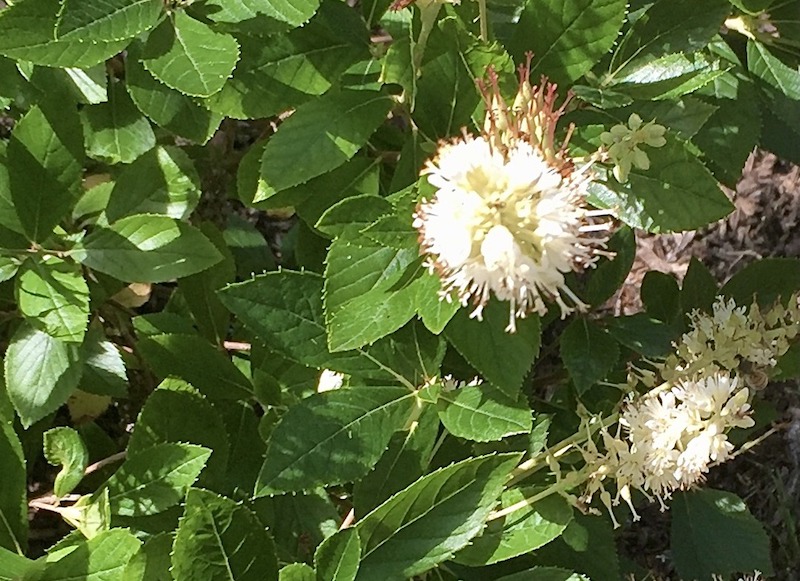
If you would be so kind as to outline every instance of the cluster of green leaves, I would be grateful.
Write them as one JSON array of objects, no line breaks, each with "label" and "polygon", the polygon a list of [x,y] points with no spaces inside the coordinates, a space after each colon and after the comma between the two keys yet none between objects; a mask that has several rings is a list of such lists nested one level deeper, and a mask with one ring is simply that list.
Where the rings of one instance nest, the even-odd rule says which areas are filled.
[{"label": "cluster of green leaves", "polygon": [[[758,145],[800,162],[800,35],[791,2],[760,0],[492,0],[442,6],[422,45],[419,8],[390,11],[388,0],[364,0],[355,7],[339,0],[19,0],[0,2],[0,332],[6,346],[0,400],[0,580],[343,581],[381,579],[616,580],[636,566],[618,559],[608,518],[582,516],[557,495],[498,519],[489,515],[551,485],[553,474],[540,473],[516,486],[505,485],[516,464],[575,431],[578,404],[598,413],[612,409],[620,395],[603,383],[623,376],[627,361],[666,354],[692,308],[709,308],[718,291],[741,300],[782,296],[800,287],[797,262],[762,262],[719,289],[707,269],[693,261],[682,287],[667,275],[649,274],[641,291],[647,312],[629,317],[526,318],[513,336],[504,332],[508,306],[492,302],[479,323],[455,303],[439,301],[439,279],[423,267],[411,218],[416,201],[432,192],[418,171],[440,141],[473,127],[484,111],[474,82],[493,66],[503,87],[514,88],[514,68],[533,50],[533,76],[545,74],[573,94],[574,154],[597,150],[600,134],[634,113],[668,127],[666,146],[648,151],[652,167],[633,170],[626,185],[610,176],[593,184],[592,201],[631,227],[655,232],[694,229],[725,216],[732,206],[717,184],[734,184],[750,151]],[[674,566],[687,579],[770,567],[766,535],[738,498],[724,492],[681,493],[673,521]],[[41,553],[28,548],[28,479],[42,479],[42,457],[52,464],[53,492],[31,503],[38,510],[54,496],[71,500],[51,507],[76,529]],[[634,260],[634,233],[626,225],[610,241],[617,258],[574,283],[587,303],[599,307],[619,288]],[[294,215],[291,230],[272,247],[244,213],[218,210],[239,206]],[[316,393],[322,369],[347,375],[343,389]],[[445,375],[486,381],[451,391],[430,380]],[[766,10],[778,32],[757,24]],[[217,191],[233,201],[214,205]],[[552,373],[553,354],[564,364]]]}]

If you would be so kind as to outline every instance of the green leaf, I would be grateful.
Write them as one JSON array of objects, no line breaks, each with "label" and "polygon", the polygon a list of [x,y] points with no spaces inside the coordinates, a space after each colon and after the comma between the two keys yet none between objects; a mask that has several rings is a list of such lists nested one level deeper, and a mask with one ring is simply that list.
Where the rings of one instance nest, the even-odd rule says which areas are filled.
[{"label": "green leaf", "polygon": [[397,214],[381,217],[373,224],[367,227],[363,232],[368,238],[385,246],[398,249],[418,248],[418,240],[419,232],[412,227],[412,216],[410,212],[405,216],[401,216]]},{"label": "green leaf", "polygon": [[136,316],[133,320],[134,329],[140,337],[146,337],[164,334],[194,335],[196,330],[191,319],[185,316],[170,312],[163,311],[159,312]]},{"label": "green leaf", "polygon": [[718,60],[711,60],[702,53],[684,54],[667,54],[651,61],[643,61],[638,66],[631,65],[625,68],[625,73],[616,79],[615,90],[625,93],[636,99],[644,100],[653,99],[673,99],[695,91],[723,75],[726,71]]},{"label": "green leaf", "polygon": [[695,309],[710,312],[714,301],[719,291],[717,283],[715,279],[707,267],[695,257],[692,257],[682,284],[680,297],[681,307],[684,313],[689,313]]},{"label": "green leaf", "polygon": [[[33,561],[17,553],[9,551],[0,546],[0,581],[15,581],[31,579],[38,579],[45,564],[40,561]],[[22,506],[26,505],[23,501]]]},{"label": "green leaf", "polygon": [[112,514],[131,517],[153,515],[164,511],[180,503],[205,466],[212,451],[201,446],[181,443],[162,443],[130,455],[122,465],[106,483]]},{"label": "green leaf", "polygon": [[414,65],[414,40],[412,35],[411,14],[407,14],[403,22],[402,31],[396,35],[392,30],[393,39],[383,59],[381,77],[386,84],[397,84],[403,87],[404,93],[408,95],[413,110],[415,104],[417,76]]},{"label": "green leaf", "polygon": [[786,381],[800,377],[800,342],[797,342],[790,346],[786,353],[778,359],[774,372],[770,374],[770,381]]},{"label": "green leaf", "polygon": [[719,187],[715,179],[699,160],[691,154],[683,143],[668,139],[667,144],[660,148],[648,148],[646,152],[652,165],[649,170],[631,169],[628,185],[619,184],[611,178],[604,184],[595,181],[589,188],[589,201],[597,207],[610,209],[621,220],[630,226],[657,233],[695,229],[722,218],[732,211],[733,206]]},{"label": "green leaf", "polygon": [[16,258],[8,257],[0,257],[0,282],[4,282],[13,278],[17,274],[19,267],[19,263]]},{"label": "green leaf", "polygon": [[60,407],[78,386],[84,368],[79,345],[62,342],[24,322],[17,330],[12,337],[6,353],[4,364],[6,382],[9,396],[21,420],[23,427],[28,427]]},{"label": "green leaf", "polygon": [[20,312],[35,326],[46,332],[56,339],[69,343],[82,343],[87,326],[89,314],[89,290],[79,265],[53,257],[42,259],[31,257],[23,263],[16,281],[16,292]]},{"label": "green leaf", "polygon": [[446,327],[444,332],[447,339],[468,362],[483,375],[487,381],[510,397],[515,399],[525,376],[531,367],[539,351],[541,338],[540,318],[535,315],[517,321],[517,331],[513,335],[505,331],[509,316],[508,303],[496,300],[490,300],[483,312],[483,322],[469,317],[468,309],[460,309]]},{"label": "green leaf", "polygon": [[417,290],[416,305],[418,315],[427,329],[437,335],[441,333],[462,305],[457,301],[449,300],[440,296],[441,280],[435,273],[425,272],[416,286]]},{"label": "green leaf", "polygon": [[217,291],[235,280],[236,274],[236,268],[233,255],[226,243],[223,233],[210,223],[202,223],[201,228],[202,232],[212,241],[224,259],[212,267],[200,273],[179,279],[179,287],[202,335],[212,342],[220,345],[228,335],[230,314],[218,298]]},{"label": "green leaf", "polygon": [[314,569],[304,563],[292,563],[282,568],[279,573],[279,581],[317,581],[317,577]]},{"label": "green leaf", "polygon": [[[342,237],[348,233],[348,238],[364,229],[380,218],[391,213],[393,209],[391,203],[379,195],[363,194],[348,197],[334,204],[323,213],[314,225],[317,230],[333,238]],[[360,238],[356,234],[355,239]]]},{"label": "green leaf", "polygon": [[534,568],[498,578],[496,581],[589,581],[589,578],[566,569],[554,567],[536,567]]},{"label": "green leaf", "polygon": [[[3,548],[22,554],[27,544],[28,521],[27,514],[27,486],[26,465],[22,447],[16,434],[10,422],[0,418],[0,463],[3,467],[3,484],[0,488],[0,557]],[[7,569],[0,558],[0,573]]]},{"label": "green leaf", "polygon": [[616,91],[603,88],[598,88],[581,85],[575,85],[571,88],[577,98],[601,109],[609,109],[619,107],[624,107],[633,103],[633,98],[625,94]]},{"label": "green leaf", "polygon": [[76,116],[67,112],[57,117],[54,111],[45,112],[35,105],[16,123],[9,142],[7,152],[10,192],[17,214],[26,234],[34,241],[40,242],[47,238],[58,223],[68,212],[75,200],[82,176],[83,146],[82,132]]},{"label": "green leaf", "polygon": [[258,205],[258,207],[266,207],[271,203],[277,204],[284,196],[292,196],[298,215],[308,224],[317,225],[325,213],[335,205],[346,199],[366,195],[374,196],[379,193],[381,172],[381,165],[377,160],[362,156],[358,156],[331,172],[310,180],[305,184],[288,189]]},{"label": "green leaf", "polygon": [[446,350],[446,343],[443,338],[431,334],[419,323],[412,321],[400,329],[363,350],[369,358],[381,364],[383,369],[397,381],[410,388],[420,385],[438,373]]},{"label": "green leaf", "polygon": [[[0,226],[14,233],[20,234],[24,233],[24,229],[19,219],[16,207],[12,198],[7,157],[7,141],[0,141]],[[25,239],[21,237],[20,244],[24,247],[26,244]]]},{"label": "green leaf", "polygon": [[406,579],[426,571],[448,559],[481,532],[486,518],[499,497],[508,474],[520,458],[520,454],[501,454],[473,458],[445,467],[422,478],[391,498],[359,521],[356,527],[362,542],[362,561],[356,579],[360,581]]},{"label": "green leaf", "polygon": [[213,113],[192,98],[170,88],[156,79],[144,67],[140,59],[141,49],[137,42],[127,48],[128,55],[125,61],[126,87],[132,99],[140,111],[158,125],[178,135],[202,144],[206,143],[216,131],[222,119],[221,115]]},{"label": "green leaf", "polygon": [[652,120],[671,129],[679,138],[687,140],[696,135],[717,109],[716,105],[709,104],[696,97],[690,96],[685,96],[670,100],[637,102],[633,105],[618,113],[619,120],[627,120],[630,114],[636,112],[643,120]]},{"label": "green leaf", "polygon": [[228,223],[223,233],[224,241],[233,257],[236,265],[236,273],[240,279],[247,279],[256,274],[277,269],[276,260],[263,234],[252,224],[239,216],[231,215],[228,219]]},{"label": "green leaf", "polygon": [[51,553],[47,558],[47,562],[43,575],[36,581],[117,581],[127,564],[142,545],[131,532],[125,529],[114,529],[99,534],[90,540],[78,543],[69,551]]},{"label": "green leaf", "polygon": [[99,395],[107,395],[115,397],[125,397],[127,393],[128,382],[126,368],[118,347],[110,341],[106,340],[103,330],[93,326],[89,330],[82,346],[83,355],[85,362],[83,375],[81,379],[80,386],[83,391]]},{"label": "green leaf", "polygon": [[328,324],[328,341],[331,352],[341,352],[371,344],[397,330],[407,323],[415,314],[416,287],[413,281],[403,285],[396,289],[375,289],[360,297],[356,297],[344,304],[332,315]]},{"label": "green leaf", "polygon": [[322,4],[319,11],[308,24],[285,35],[275,35],[268,43],[260,36],[246,36],[241,38],[242,58],[232,77],[219,92],[208,99],[205,103],[210,109],[226,116],[240,119],[269,117],[298,106],[314,96],[323,94],[338,82],[339,77],[350,65],[369,56],[367,31],[356,11],[346,4],[327,2]]},{"label": "green leaf", "polygon": [[760,87],[765,102],[761,104],[761,130],[762,138],[759,145],[765,150],[773,153],[782,159],[795,163],[800,160],[800,115],[800,101],[787,98],[776,90],[764,87]]},{"label": "green leaf", "polygon": [[[328,351],[322,304],[323,278],[310,272],[301,273],[282,271],[258,276],[249,281],[229,286],[219,292],[222,302],[241,322],[252,330],[261,341],[280,351],[293,360],[311,367],[325,368],[382,380],[396,380],[408,371],[419,369],[419,357],[414,354],[423,342],[416,335],[416,330],[409,333],[414,335],[410,341],[396,334],[368,348],[332,354]],[[413,359],[409,365],[400,359],[407,351]],[[434,355],[427,344],[422,352],[425,358]],[[430,368],[419,373],[432,372]]]},{"label": "green leaf", "polygon": [[628,66],[632,67],[670,53],[691,52],[705,48],[714,35],[718,33],[725,19],[731,13],[731,7],[727,0],[709,0],[703,5],[703,10],[699,10],[693,0],[659,0],[649,7],[645,13],[639,17],[623,38],[613,56],[610,68],[612,75],[625,74]]},{"label": "green leaf", "polygon": [[683,314],[680,298],[680,291],[677,280],[672,275],[658,271],[650,271],[645,274],[641,284],[640,293],[647,314],[657,319],[670,324],[674,323]]},{"label": "green leaf", "polygon": [[607,319],[607,330],[621,344],[646,357],[663,357],[672,350],[672,341],[677,339],[677,333],[670,327],[661,321],[654,319],[644,313]]},{"label": "green leaf", "polygon": [[280,32],[303,25],[313,16],[319,6],[319,0],[206,0],[203,4],[208,10],[208,18],[214,22],[244,25],[251,22],[263,34]]},{"label": "green leaf", "polygon": [[278,565],[273,541],[268,532],[249,509],[229,499],[201,489],[190,489],[187,495],[185,509],[175,537],[172,555],[172,573],[175,579],[183,579],[195,581],[276,581],[278,577]]},{"label": "green leaf", "polygon": [[164,382],[148,397],[143,408],[138,417],[127,448],[129,454],[145,453],[147,449],[162,443],[187,443],[200,445],[214,451],[206,467],[200,478],[203,483],[214,484],[224,479],[230,448],[225,426],[220,415],[208,401],[188,385],[180,381],[172,379]]},{"label": "green leaf", "polygon": [[173,581],[173,577],[170,572],[171,565],[170,556],[172,550],[173,536],[167,533],[156,533],[147,539],[141,549],[131,560],[126,568],[122,581]]},{"label": "green leaf", "polygon": [[164,216],[148,215],[134,215],[119,220],[107,228],[97,228],[72,250],[74,258],[87,266],[123,281],[138,282],[163,282],[197,273],[219,262],[221,256],[211,242],[196,229],[175,219]]},{"label": "green leaf", "polygon": [[201,191],[200,178],[191,159],[183,150],[173,146],[158,146],[150,150],[124,169],[116,180],[106,210],[106,215],[110,224],[126,216],[147,213],[163,215],[178,219],[187,219],[199,202]]},{"label": "green leaf", "polygon": [[440,22],[430,35],[421,68],[421,76],[416,80],[417,90],[413,115],[414,121],[420,132],[429,140],[448,139],[470,124],[473,115],[481,103],[481,97],[475,86],[476,79],[483,79],[489,66],[493,67],[499,75],[513,74],[514,64],[510,57],[499,44],[487,45],[473,36],[453,19],[447,19]]},{"label": "green leaf", "polygon": [[65,37],[56,38],[56,28],[62,5],[61,0],[38,0],[33,2],[18,3],[0,11],[0,53],[10,58],[29,61],[35,64],[53,67],[89,67],[100,63],[122,51],[128,43],[128,39],[117,41],[85,41],[78,30]]},{"label": "green leaf", "polygon": [[422,477],[429,463],[439,432],[440,422],[434,406],[425,406],[417,422],[410,425],[407,430],[401,430],[392,435],[388,447],[372,471],[355,483],[353,491],[353,502],[356,515],[365,515],[396,493]]},{"label": "green leaf", "polygon": [[581,317],[572,320],[563,332],[560,338],[560,352],[562,359],[579,394],[582,394],[599,381],[605,378],[608,373],[615,367],[620,355],[619,345],[616,340],[604,329],[592,320]]},{"label": "green leaf", "polygon": [[249,506],[255,511],[262,522],[269,527],[278,548],[279,554],[295,559],[305,559],[310,562],[313,556],[313,550],[326,538],[334,534],[339,528],[343,518],[331,500],[330,495],[321,488],[310,494],[292,494],[254,499]]},{"label": "green leaf", "polygon": [[613,235],[608,244],[608,250],[615,253],[614,259],[601,261],[597,267],[591,274],[586,288],[585,297],[592,306],[600,306],[615,294],[627,277],[634,262],[636,251],[636,243],[634,231],[627,227],[622,227]]},{"label": "green leaf", "polygon": [[93,104],[102,103],[108,100],[107,84],[108,80],[105,65],[102,63],[91,67],[79,68],[72,67],[62,68],[54,68],[42,66],[34,66],[32,72],[28,77],[29,82],[47,95],[48,101],[51,96],[77,102],[83,104]]},{"label": "green leaf", "polygon": [[252,394],[252,384],[225,354],[197,335],[164,334],[141,339],[139,343],[139,350],[158,376],[164,378],[171,376],[181,377],[211,399],[248,399]]},{"label": "green leaf", "polygon": [[709,100],[717,109],[692,140],[704,154],[705,160],[717,179],[733,188],[741,177],[743,166],[762,134],[760,110],[758,104],[758,95],[751,82],[739,75],[727,73],[714,82],[714,87],[710,85],[702,89],[701,93],[713,98]]},{"label": "green leaf", "polygon": [[518,62],[524,62],[526,51],[533,51],[532,79],[536,79],[543,74],[549,76],[553,82],[562,83],[576,80],[592,68],[616,41],[626,15],[627,4],[626,0],[529,0],[525,5],[508,46],[509,50]]},{"label": "green leaf", "polygon": [[[330,322],[333,317],[350,302],[371,292],[377,295],[393,289],[403,277],[405,270],[418,260],[419,249],[393,249],[362,239],[352,242],[347,237],[337,238],[330,247],[326,261],[325,300],[326,319]],[[320,221],[325,221],[327,214]]]},{"label": "green leaf", "polygon": [[711,581],[713,574],[727,576],[734,572],[758,570],[768,577],[773,574],[768,537],[759,521],[752,516],[743,501],[734,494],[712,489],[704,489],[688,492],[678,492],[672,504],[671,546],[676,568],[681,577]]},{"label": "green leaf", "polygon": [[221,489],[230,496],[237,498],[250,496],[254,488],[258,473],[266,451],[266,446],[259,433],[259,422],[260,418],[252,406],[244,402],[223,402],[219,401],[214,404],[217,411],[221,413],[229,442],[228,465],[225,472],[225,484]]},{"label": "green leaf", "polygon": [[454,436],[480,442],[495,441],[514,434],[529,433],[532,428],[531,410],[526,404],[523,395],[513,399],[490,385],[468,386],[449,391],[444,389],[440,394],[437,403],[440,418],[446,429]]},{"label": "green leaf", "polygon": [[409,416],[414,395],[406,388],[384,387],[369,387],[337,390],[314,395],[291,407],[275,428],[269,440],[266,457],[256,485],[256,496],[293,491],[309,490],[319,485],[337,484],[352,481],[366,474],[378,460],[385,449],[394,431],[401,428]]},{"label": "green leaf", "polygon": [[785,96],[795,100],[800,100],[800,71],[787,66],[769,51],[765,45],[753,40],[748,40],[747,49],[747,62],[748,70],[777,89]]},{"label": "green leaf", "polygon": [[287,188],[301,184],[338,167],[354,156],[384,120],[394,101],[387,95],[374,91],[343,90],[336,92],[330,92],[318,99],[300,106],[267,143],[261,162],[261,183],[260,194],[253,201],[257,202]]},{"label": "green leaf", "polygon": [[55,479],[54,488],[54,494],[59,498],[68,494],[82,481],[89,458],[89,453],[80,435],[74,429],[67,427],[58,427],[46,431],[43,436],[43,442],[44,456],[50,464],[62,467]]},{"label": "green leaf", "polygon": [[76,528],[82,535],[89,539],[94,538],[97,534],[110,530],[111,515],[107,488],[95,496],[81,496],[70,508],[69,512],[62,513],[62,518],[72,526]]},{"label": "green leaf", "polygon": [[[561,535],[573,517],[572,507],[562,498],[554,495],[546,498],[532,506],[526,506],[502,518],[491,521],[486,530],[467,547],[457,554],[455,560],[460,563],[472,566],[486,565],[506,560],[535,550]],[[510,489],[502,494],[500,508],[506,508],[525,500],[525,495],[521,489]]]},{"label": "green leaf", "polygon": [[79,37],[85,42],[113,41],[130,39],[152,28],[162,15],[164,6],[161,0],[113,0],[109,1],[63,0],[56,27],[55,36],[59,38]]},{"label": "green leaf", "polygon": [[762,307],[770,305],[780,298],[787,300],[792,293],[800,290],[800,260],[789,258],[766,258],[750,264],[731,278],[720,290],[720,294],[733,298],[738,305],[743,306],[750,305],[755,298]]},{"label": "green leaf", "polygon": [[108,164],[129,163],[154,146],[156,142],[155,137],[148,120],[141,114],[132,101],[122,82],[110,80],[107,102],[87,106],[81,112],[84,130],[84,136],[87,154],[91,157]]},{"label": "green leaf", "polygon": [[413,280],[404,279],[404,271],[418,259],[418,248],[398,250],[384,247],[366,240],[364,244],[351,242],[345,238],[338,238],[330,247],[326,261],[325,304],[329,349],[334,352],[357,348],[381,338],[401,327],[412,318],[416,310],[415,302],[417,291]]},{"label": "green leaf", "polygon": [[231,35],[216,32],[207,25],[192,18],[183,11],[179,10],[163,21],[149,36],[142,55],[142,63],[154,77],[169,87],[189,96],[207,97],[219,91],[233,71],[239,58],[239,45]]},{"label": "green leaf", "polygon": [[[578,578],[583,581],[590,579],[594,581],[616,581],[624,578],[620,570],[613,530],[609,518],[602,516],[589,516],[574,511],[574,515],[561,536],[538,550],[536,562],[546,565],[564,566],[587,576]],[[600,554],[603,558],[591,558]]]},{"label": "green leaf", "polygon": [[314,561],[317,572],[316,581],[354,581],[358,570],[361,552],[360,540],[356,528],[346,528],[338,532],[321,543],[315,552]]}]

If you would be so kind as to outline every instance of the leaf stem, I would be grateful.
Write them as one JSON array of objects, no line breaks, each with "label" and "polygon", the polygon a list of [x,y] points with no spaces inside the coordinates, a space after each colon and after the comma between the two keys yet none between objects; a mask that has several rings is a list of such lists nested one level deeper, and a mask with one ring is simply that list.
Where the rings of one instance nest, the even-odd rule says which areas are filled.
[{"label": "leaf stem", "polygon": [[619,412],[603,418],[599,418],[585,431],[581,431],[561,441],[551,448],[543,451],[518,465],[512,472],[510,481],[507,486],[511,486],[527,478],[536,472],[543,466],[547,464],[548,458],[557,458],[565,454],[572,449],[573,446],[587,440],[602,427],[614,424],[619,420]]},{"label": "leaf stem", "polygon": [[551,495],[574,487],[582,478],[565,478],[548,487],[536,494],[515,503],[507,507],[489,514],[486,522],[488,522],[502,518],[527,507],[531,506],[537,502]]},{"label": "leaf stem", "polygon": [[415,74],[419,77],[423,57],[428,39],[432,31],[441,6],[440,2],[434,1],[429,4],[420,7],[420,13],[421,27],[419,36],[413,48],[413,65]]},{"label": "leaf stem", "polygon": [[488,13],[486,0],[478,0],[479,8],[479,15],[480,37],[483,42],[488,42]]}]

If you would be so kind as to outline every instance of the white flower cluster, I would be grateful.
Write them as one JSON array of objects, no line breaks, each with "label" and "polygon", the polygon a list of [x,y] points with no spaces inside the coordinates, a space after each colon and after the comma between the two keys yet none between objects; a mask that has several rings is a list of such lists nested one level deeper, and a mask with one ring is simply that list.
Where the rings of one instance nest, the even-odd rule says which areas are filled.
[{"label": "white flower cluster", "polygon": [[533,312],[544,314],[547,310],[546,300],[556,301],[564,316],[585,306],[566,284],[565,273],[593,266],[604,249],[609,234],[610,222],[601,219],[607,212],[589,210],[585,204],[585,190],[590,178],[589,161],[579,170],[566,152],[566,143],[557,147],[555,139],[556,122],[564,112],[565,104],[556,109],[556,86],[545,82],[539,87],[532,87],[528,81],[530,61],[522,70],[519,91],[510,108],[500,95],[496,77],[490,70],[491,88],[483,87],[487,113],[482,135],[475,137],[468,134],[440,146],[436,156],[427,162],[423,172],[437,191],[432,201],[424,200],[416,208],[413,225],[419,231],[421,251],[427,255],[426,265],[442,279],[441,298],[455,298],[465,306],[471,302],[476,306],[471,315],[479,319],[491,295],[510,303],[509,332],[515,332],[515,320]]},{"label": "white flower cluster", "polygon": [[[590,437],[581,451],[586,462],[587,486],[580,500],[582,506],[588,506],[596,492],[609,510],[622,499],[628,503],[636,516],[631,500],[631,490],[635,489],[664,503],[674,490],[689,488],[703,481],[710,466],[723,462],[730,457],[733,447],[726,435],[730,429],[752,427],[749,387],[763,387],[765,383],[756,379],[764,370],[774,366],[800,332],[800,297],[795,293],[785,305],[777,303],[763,313],[755,303],[748,309],[719,296],[710,315],[695,311],[691,316],[691,328],[675,346],[675,352],[663,361],[652,362],[654,370],[637,369],[630,379],[631,384],[641,382],[651,388],[649,392],[630,401],[620,414],[616,433],[612,434],[606,429],[601,429],[602,451]],[[613,498],[605,487],[613,480],[617,495]]]},{"label": "white flower cluster", "polygon": [[[614,436],[605,429],[602,433],[606,453],[601,453],[590,439],[584,454],[589,471],[589,483],[581,501],[587,506],[593,495],[600,490],[600,498],[609,509],[621,499],[626,501],[637,518],[631,499],[631,489],[637,489],[650,498],[654,496],[663,504],[674,490],[689,488],[703,480],[710,466],[727,460],[734,449],[725,433],[732,428],[746,428],[755,424],[750,417],[749,390],[740,386],[737,378],[724,373],[716,373],[696,380],[685,380],[672,387],[667,384],[628,405],[620,415],[617,432]],[[614,499],[603,485],[606,479],[614,479],[617,493]]]},{"label": "white flower cluster", "polygon": [[638,378],[651,387],[657,382],[656,375],[665,381],[672,381],[692,377],[699,373],[707,374],[717,370],[725,370],[740,375],[749,386],[763,389],[767,377],[765,371],[776,365],[777,359],[787,352],[791,343],[800,333],[800,294],[796,293],[790,297],[786,306],[779,302],[763,312],[755,302],[749,308],[737,306],[732,299],[717,298],[711,314],[694,311],[690,317],[690,331],[683,335],[674,352],[663,361],[654,363],[655,375],[646,373],[639,374]]}]

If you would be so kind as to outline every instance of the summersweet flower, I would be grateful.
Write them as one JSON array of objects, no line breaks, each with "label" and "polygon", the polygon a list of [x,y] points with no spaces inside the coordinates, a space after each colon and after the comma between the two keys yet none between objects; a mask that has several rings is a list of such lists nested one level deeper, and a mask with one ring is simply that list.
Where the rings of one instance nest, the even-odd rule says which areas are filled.
[{"label": "summersweet flower", "polygon": [[690,329],[675,346],[675,352],[662,361],[655,364],[655,373],[666,381],[674,381],[691,376],[703,370],[724,370],[739,374],[749,386],[763,389],[767,370],[775,366],[779,358],[787,352],[792,342],[800,332],[800,295],[796,293],[790,297],[786,307],[779,301],[763,313],[755,301],[750,307],[737,306],[733,300],[718,297],[712,308],[712,314],[695,311],[690,315]]},{"label": "summersweet flower", "polygon": [[533,88],[528,81],[530,61],[521,69],[519,90],[511,106],[501,97],[494,72],[489,73],[490,85],[482,87],[487,111],[482,133],[478,136],[468,134],[441,144],[435,157],[427,162],[422,172],[436,189],[434,199],[421,201],[415,212],[413,225],[419,232],[421,252],[426,255],[426,265],[442,279],[441,298],[456,299],[463,305],[474,304],[471,316],[481,319],[483,309],[492,296],[509,303],[509,332],[515,332],[516,320],[532,312],[546,314],[548,301],[557,302],[563,316],[586,306],[566,284],[565,273],[593,266],[604,250],[610,227],[604,211],[589,210],[585,202],[586,188],[591,178],[590,160],[579,167],[566,151],[567,140],[557,145],[555,135],[557,121],[563,114],[567,103],[556,108],[556,86],[545,81]]},{"label": "summersweet flower", "polygon": [[[586,507],[597,492],[612,514],[611,506],[624,500],[639,519],[631,501],[631,489],[637,489],[649,498],[656,497],[664,510],[666,501],[675,490],[691,488],[704,481],[709,468],[730,458],[734,448],[726,436],[732,428],[747,428],[753,425],[748,388],[740,386],[739,378],[726,373],[717,373],[681,381],[674,385],[667,383],[628,403],[621,413],[616,433],[612,434],[607,430],[601,431],[604,452],[590,439],[582,451],[590,475],[581,502]],[[612,498],[605,488],[613,480],[617,495]]]},{"label": "summersweet flower", "polygon": [[607,153],[610,160],[614,163],[613,174],[617,181],[621,183],[627,182],[630,171],[634,167],[644,170],[650,169],[650,162],[649,157],[639,146],[644,145],[652,147],[662,147],[666,142],[664,136],[666,128],[651,121],[645,124],[636,113],[630,115],[627,126],[623,124],[614,125],[608,132],[601,133],[601,142],[607,146]]},{"label": "summersweet flower", "polygon": [[[778,302],[763,311],[755,302],[749,307],[737,306],[733,300],[718,296],[710,313],[695,311],[691,314],[689,331],[674,345],[676,351],[664,359],[649,362],[649,368],[633,368],[629,378],[629,387],[648,386],[648,393],[633,396],[624,406],[618,417],[615,432],[603,426],[597,442],[591,433],[579,448],[585,463],[585,487],[576,505],[589,511],[592,498],[597,495],[609,511],[616,526],[613,507],[623,500],[639,518],[631,501],[631,490],[638,490],[650,499],[657,499],[664,510],[666,501],[675,490],[692,488],[703,482],[710,467],[730,459],[735,448],[726,435],[734,428],[752,428],[751,389],[763,389],[769,377],[766,373],[789,349],[800,333],[800,293],[795,293],[785,302]],[[613,497],[609,488],[616,489]]]}]

